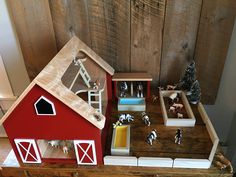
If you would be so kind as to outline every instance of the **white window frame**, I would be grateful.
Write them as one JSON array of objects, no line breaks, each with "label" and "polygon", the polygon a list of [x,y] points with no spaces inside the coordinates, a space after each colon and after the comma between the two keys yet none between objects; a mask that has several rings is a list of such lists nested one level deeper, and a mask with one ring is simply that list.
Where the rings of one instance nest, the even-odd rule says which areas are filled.
[{"label": "white window frame", "polygon": [[[56,114],[56,110],[53,102],[50,101],[50,100],[43,96],[42,96],[34,103],[34,107],[37,115],[42,116],[46,115],[47,116],[55,116]],[[36,104],[42,99],[45,100],[47,102],[52,106],[53,114],[41,114],[38,112]]]},{"label": "white window frame", "polygon": [[[75,152],[78,166],[79,165],[97,165],[96,149],[95,146],[94,140],[74,140],[74,144]],[[88,149],[89,151],[90,146],[92,146],[93,159],[92,161],[90,157],[87,153]],[[80,160],[78,151],[77,146],[79,146],[79,147],[84,153],[83,157]],[[89,163],[84,163],[82,162],[85,156],[86,156],[93,162]],[[84,149],[80,146],[79,145],[81,143],[85,143],[89,144],[86,150]]]},{"label": "white window frame", "polygon": [[[19,154],[21,158],[23,163],[40,163],[42,162],[40,157],[39,152],[34,139],[14,139],[15,144],[17,148]],[[30,143],[30,144],[28,148],[29,149],[27,149],[20,144],[21,143],[23,142],[27,142]],[[36,155],[36,157],[35,157],[29,152],[31,147],[32,145]],[[28,161],[27,159],[28,155],[32,155],[30,156],[32,157],[36,160],[34,161]],[[26,154],[25,158],[23,155],[21,151],[20,146],[25,150],[27,154]]]}]

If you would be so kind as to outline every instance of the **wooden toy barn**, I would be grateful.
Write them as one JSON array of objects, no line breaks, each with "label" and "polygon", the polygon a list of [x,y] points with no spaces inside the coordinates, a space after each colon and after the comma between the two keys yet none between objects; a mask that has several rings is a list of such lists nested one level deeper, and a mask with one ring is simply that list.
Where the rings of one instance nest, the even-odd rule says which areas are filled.
[{"label": "wooden toy barn", "polygon": [[112,94],[111,83],[111,77],[115,70],[109,65],[92,50],[80,40],[74,36],[51,61],[31,83],[6,114],[0,122],[4,127],[14,151],[19,161],[26,163],[59,162],[76,162],[80,164],[94,165],[103,163],[103,152],[106,133],[106,124],[108,123],[109,115],[107,107]]}]

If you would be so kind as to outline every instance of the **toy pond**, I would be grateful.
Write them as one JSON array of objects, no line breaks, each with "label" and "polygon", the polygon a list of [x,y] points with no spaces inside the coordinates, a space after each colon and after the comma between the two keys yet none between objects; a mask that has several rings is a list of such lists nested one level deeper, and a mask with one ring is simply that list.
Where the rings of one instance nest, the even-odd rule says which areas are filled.
[{"label": "toy pond", "polygon": [[[186,86],[184,80],[172,90],[160,89],[156,86],[151,89],[152,76],[145,72],[139,73],[115,73],[113,68],[77,37],[73,37],[31,83],[0,121],[4,128],[12,149],[5,161],[0,163],[4,165],[10,162],[30,164],[50,163],[76,163],[80,165],[116,165],[165,167],[204,168],[210,168],[218,143],[218,138],[212,125],[199,99],[198,86],[196,81]],[[181,88],[186,88],[182,92]]]}]

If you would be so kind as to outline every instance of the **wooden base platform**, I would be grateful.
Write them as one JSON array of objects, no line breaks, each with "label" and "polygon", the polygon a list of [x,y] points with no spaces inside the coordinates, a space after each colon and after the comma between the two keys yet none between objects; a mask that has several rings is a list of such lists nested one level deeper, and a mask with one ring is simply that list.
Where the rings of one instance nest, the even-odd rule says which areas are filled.
[{"label": "wooden base platform", "polygon": [[[165,126],[163,120],[159,102],[154,104],[155,103],[147,102],[147,110],[146,112],[149,117],[151,122],[151,126],[149,127],[144,124],[142,120],[140,112],[125,112],[135,116],[133,123],[128,123],[131,125],[130,130],[131,135],[130,146],[130,155],[138,157],[158,157],[181,158],[190,158],[197,159],[208,158],[211,151],[213,145],[205,125],[200,115],[197,110],[197,106],[192,106],[196,119],[196,123],[195,127],[182,127],[183,133],[183,142],[179,145],[174,143],[174,139],[176,131],[178,127],[169,127]],[[146,143],[146,136],[154,129],[156,129],[158,133],[157,141],[153,142],[152,146]],[[118,112],[116,108],[117,108],[116,103],[114,103],[111,118],[111,122],[116,122],[120,113],[126,113],[124,112]],[[106,150],[106,155],[110,155],[110,147],[112,132],[112,128],[111,126],[108,134],[109,136],[107,141]]]},{"label": "wooden base platform", "polygon": [[[208,158],[212,145],[210,138],[204,123],[201,119],[196,107],[192,107],[196,118],[196,126],[193,128],[183,128],[183,144],[179,145],[174,144],[174,136],[177,127],[164,127],[163,121],[159,103],[154,103],[156,104],[149,103],[147,109],[147,113],[150,117],[151,121],[151,126],[149,127],[145,126],[141,119],[140,113],[134,113],[135,119],[131,124],[131,154],[138,157],[143,156],[171,157],[172,158],[180,157],[195,158]],[[155,176],[168,177],[200,177],[198,176],[211,177],[221,176],[224,177],[232,177],[232,174],[225,171],[221,171],[212,165],[210,169],[195,169],[173,168],[147,167],[108,166],[79,166],[76,164],[62,164],[44,163],[39,165],[20,164],[20,167],[16,166],[5,166],[0,169],[0,176],[9,177],[27,177],[31,176],[36,177],[51,177],[55,176],[62,177],[75,177],[79,176],[88,177],[92,176],[95,177],[119,177],[123,176],[132,177],[151,177]],[[0,167],[11,150],[11,147],[7,138],[2,138],[0,141]],[[147,134],[155,127],[159,133],[159,139],[153,143],[153,146],[150,146],[145,142]],[[119,114],[116,109],[116,103],[113,103],[112,118],[112,122],[116,121]],[[106,154],[110,155],[111,131],[107,140]],[[112,131],[112,127],[108,130]]]}]

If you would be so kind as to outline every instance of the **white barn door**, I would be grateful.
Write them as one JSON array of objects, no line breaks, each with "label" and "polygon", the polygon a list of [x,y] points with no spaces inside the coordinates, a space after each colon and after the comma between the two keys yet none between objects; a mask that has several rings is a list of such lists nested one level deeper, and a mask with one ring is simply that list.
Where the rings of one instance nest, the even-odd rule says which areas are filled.
[{"label": "white barn door", "polygon": [[96,152],[95,148],[95,144],[93,140],[74,140],[75,154],[76,152],[77,163],[80,165],[96,165],[97,163]]},{"label": "white barn door", "polygon": [[41,160],[38,149],[36,145],[35,140],[31,139],[16,139],[14,140],[18,151],[23,163],[41,163]]}]

